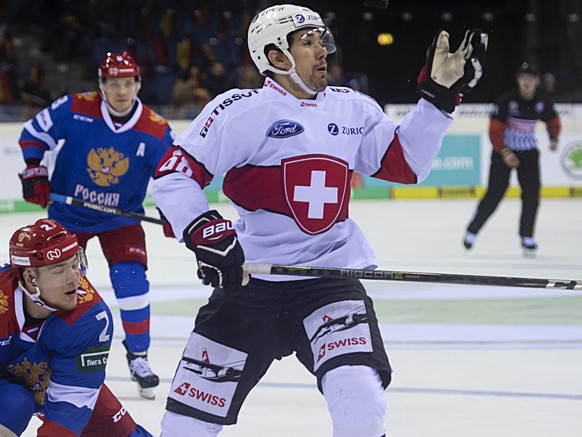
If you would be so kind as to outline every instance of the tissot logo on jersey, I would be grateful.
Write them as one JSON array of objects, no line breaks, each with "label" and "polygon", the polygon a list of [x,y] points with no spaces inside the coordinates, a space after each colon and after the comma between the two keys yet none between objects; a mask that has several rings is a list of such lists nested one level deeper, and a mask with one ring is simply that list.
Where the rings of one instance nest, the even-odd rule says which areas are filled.
[{"label": "tissot logo on jersey", "polygon": [[[235,102],[244,98],[254,96],[252,95],[258,94],[258,90],[249,90],[248,92],[242,93],[235,93],[221,102],[218,106],[215,107],[211,114],[217,116],[227,107],[231,105]],[[204,138],[206,137],[208,130],[214,119],[209,118],[200,132],[199,135]]]},{"label": "tissot logo on jersey", "polygon": [[267,136],[274,138],[286,138],[301,134],[304,130],[303,126],[297,122],[290,120],[279,120],[271,125],[267,131]]}]

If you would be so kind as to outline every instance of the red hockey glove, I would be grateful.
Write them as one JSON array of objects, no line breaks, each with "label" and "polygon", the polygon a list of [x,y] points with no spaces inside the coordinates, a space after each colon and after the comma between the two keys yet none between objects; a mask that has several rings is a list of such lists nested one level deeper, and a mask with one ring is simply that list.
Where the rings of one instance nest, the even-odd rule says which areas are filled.
[{"label": "red hockey glove", "polygon": [[50,183],[48,177],[48,170],[46,166],[32,165],[28,165],[24,171],[18,175],[21,180],[23,189],[23,196],[25,201],[40,205],[45,209],[49,201],[49,197],[51,189]]},{"label": "red hockey glove", "polygon": [[485,58],[488,39],[488,35],[478,30],[466,32],[463,40],[456,52],[450,53],[449,35],[446,31],[440,30],[427,50],[426,64],[422,69],[418,79],[418,86],[417,90],[421,97],[432,103],[441,110],[452,113],[461,100],[463,96],[474,88],[482,75],[482,68]]},{"label": "red hockey glove", "polygon": [[163,226],[163,232],[165,237],[172,238],[176,238],[171,225],[159,207],[156,207],[159,213],[160,219],[165,220],[166,222]]},{"label": "red hockey glove", "polygon": [[217,211],[213,210],[200,215],[184,229],[183,237],[187,247],[195,253],[198,263],[198,277],[202,280],[203,284],[226,289],[236,289],[242,285],[243,275],[242,266],[245,260],[243,249],[239,244],[236,232],[232,226],[232,222],[224,219]]}]

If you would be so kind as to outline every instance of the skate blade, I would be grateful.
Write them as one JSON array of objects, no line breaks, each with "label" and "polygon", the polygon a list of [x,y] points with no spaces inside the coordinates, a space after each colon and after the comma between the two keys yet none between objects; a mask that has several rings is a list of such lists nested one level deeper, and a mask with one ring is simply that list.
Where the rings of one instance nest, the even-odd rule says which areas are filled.
[{"label": "skate blade", "polygon": [[536,250],[532,250],[524,249],[523,252],[523,256],[527,258],[536,258]]},{"label": "skate blade", "polygon": [[154,388],[143,388],[138,386],[138,392],[140,396],[144,398],[150,400],[154,400],[155,398]]}]

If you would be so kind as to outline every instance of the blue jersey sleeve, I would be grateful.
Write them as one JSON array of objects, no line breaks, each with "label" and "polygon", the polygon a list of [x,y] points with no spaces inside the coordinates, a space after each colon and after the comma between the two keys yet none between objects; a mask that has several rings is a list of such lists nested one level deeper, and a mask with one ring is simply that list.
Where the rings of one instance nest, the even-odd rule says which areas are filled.
[{"label": "blue jersey sleeve", "polygon": [[66,137],[68,123],[63,122],[70,114],[72,96],[68,95],[62,97],[55,101],[48,107],[39,112],[35,117],[26,122],[20,136],[19,143],[22,149],[23,156],[25,160],[31,158],[42,159],[45,151],[55,149],[59,140]]}]

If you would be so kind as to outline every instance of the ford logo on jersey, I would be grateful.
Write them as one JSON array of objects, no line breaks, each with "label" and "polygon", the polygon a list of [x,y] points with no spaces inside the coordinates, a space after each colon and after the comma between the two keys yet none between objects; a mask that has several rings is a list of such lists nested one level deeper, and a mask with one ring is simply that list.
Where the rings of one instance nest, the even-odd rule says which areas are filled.
[{"label": "ford logo on jersey", "polygon": [[279,120],[270,126],[268,130],[266,136],[274,138],[286,138],[301,134],[304,130],[304,127],[300,124],[294,121],[288,120]]}]

